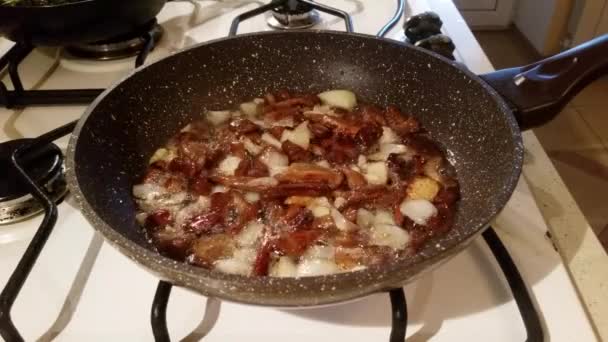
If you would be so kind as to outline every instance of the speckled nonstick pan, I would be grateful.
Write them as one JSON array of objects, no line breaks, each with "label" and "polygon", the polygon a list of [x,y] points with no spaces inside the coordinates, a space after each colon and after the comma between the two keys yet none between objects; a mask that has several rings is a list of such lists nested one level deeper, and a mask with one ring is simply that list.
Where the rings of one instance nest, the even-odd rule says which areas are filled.
[{"label": "speckled nonstick pan", "polygon": [[[69,186],[87,219],[108,241],[133,260],[163,279],[206,295],[244,303],[278,306],[302,306],[328,304],[347,300],[403,284],[432,269],[465,248],[503,208],[515,188],[522,167],[523,149],[519,123],[525,128],[546,121],[561,108],[574,92],[606,69],[608,39],[604,37],[588,45],[528,67],[508,70],[478,77],[459,65],[422,50],[400,42],[351,33],[303,31],[245,34],[201,44],[137,70],[103,93],[89,108],[76,127],[69,145],[67,161]],[[437,140],[443,144],[455,166],[461,185],[462,198],[453,229],[446,235],[431,241],[414,257],[352,273],[294,279],[231,275],[192,266],[158,255],[134,219],[135,208],[130,189],[140,178],[152,153],[184,125],[199,117],[207,109],[224,108],[278,89],[289,89],[305,92],[315,92],[336,88],[351,89],[364,101],[382,105],[396,104],[405,112],[415,115]],[[509,103],[500,96],[499,92],[509,97]],[[497,93],[489,84],[498,87]]]}]

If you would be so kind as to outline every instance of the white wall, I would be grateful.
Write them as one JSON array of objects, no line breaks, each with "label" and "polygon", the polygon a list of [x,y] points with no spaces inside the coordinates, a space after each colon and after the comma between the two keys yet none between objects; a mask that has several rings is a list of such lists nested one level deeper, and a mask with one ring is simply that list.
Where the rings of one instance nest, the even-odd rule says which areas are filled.
[{"label": "white wall", "polygon": [[555,8],[555,0],[520,0],[517,4],[514,22],[517,27],[535,48],[540,54],[543,51],[547,36],[548,31]]}]

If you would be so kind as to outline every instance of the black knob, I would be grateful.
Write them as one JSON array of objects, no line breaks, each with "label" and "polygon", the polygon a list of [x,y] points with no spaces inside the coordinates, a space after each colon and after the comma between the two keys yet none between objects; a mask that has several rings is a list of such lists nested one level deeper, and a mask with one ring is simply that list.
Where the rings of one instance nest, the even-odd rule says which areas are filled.
[{"label": "black knob", "polygon": [[455,60],[453,53],[455,50],[455,46],[451,38],[442,34],[438,34],[419,41],[415,43],[415,47],[416,46],[432,51],[452,60]]},{"label": "black knob", "polygon": [[404,24],[404,28],[405,34],[409,41],[414,44],[420,40],[424,39],[437,34],[441,33],[442,21],[436,13],[432,12],[425,12],[408,18]]}]

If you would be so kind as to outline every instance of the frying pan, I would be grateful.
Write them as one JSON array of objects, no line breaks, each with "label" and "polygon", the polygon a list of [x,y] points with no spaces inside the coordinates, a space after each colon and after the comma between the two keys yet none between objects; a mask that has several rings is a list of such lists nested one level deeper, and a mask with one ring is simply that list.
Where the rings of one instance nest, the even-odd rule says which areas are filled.
[{"label": "frying pan", "polygon": [[[400,42],[359,34],[325,31],[297,31],[293,32],[268,32],[233,36],[198,45],[135,71],[98,97],[77,124],[70,141],[67,156],[68,184],[86,218],[110,243],[136,262],[163,279],[206,295],[243,303],[288,307],[328,304],[347,300],[404,284],[439,265],[462,250],[484,230],[505,205],[516,186],[522,166],[523,148],[521,130],[549,121],[579,89],[606,70],[608,59],[603,56],[608,50],[608,36],[526,67],[503,70],[479,77],[457,64],[432,53]],[[362,101],[383,106],[393,104],[416,116],[435,139],[447,149],[457,171],[462,194],[453,229],[445,235],[430,241],[413,257],[351,273],[299,278],[251,277],[227,274],[196,267],[161,256],[148,241],[135,220],[136,209],[130,190],[140,179],[153,152],[182,127],[200,116],[208,109],[225,108],[228,103],[236,104],[277,89],[311,93],[337,88],[352,89]]]},{"label": "frying pan", "polygon": [[46,6],[0,6],[0,34],[11,40],[37,46],[67,45],[73,43],[79,43],[94,42],[115,37],[138,28],[154,19],[167,0],[83,0],[76,2]]}]

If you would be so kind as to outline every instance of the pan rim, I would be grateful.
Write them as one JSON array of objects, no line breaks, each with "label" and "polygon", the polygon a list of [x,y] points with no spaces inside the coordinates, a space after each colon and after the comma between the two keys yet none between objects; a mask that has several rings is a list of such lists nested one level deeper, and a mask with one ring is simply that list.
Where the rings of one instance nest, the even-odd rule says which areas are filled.
[{"label": "pan rim", "polygon": [[[90,116],[104,99],[126,80],[150,66],[170,58],[173,54],[133,70],[107,89],[92,102],[79,120],[71,136],[67,150],[66,175],[68,186],[75,198],[81,212],[90,224],[112,245],[138,264],[159,277],[178,286],[184,286],[204,295],[246,304],[280,307],[306,307],[338,303],[404,284],[413,280],[428,271],[444,263],[469,246],[470,242],[485,230],[506,204],[514,191],[520,177],[523,164],[523,142],[520,130],[508,104],[499,94],[478,76],[454,62],[429,51],[399,41],[363,34],[324,30],[299,30],[289,32],[273,31],[249,33],[225,37],[200,43],[179,51],[179,54],[208,45],[229,40],[235,40],[270,35],[317,34],[347,36],[355,36],[413,49],[449,64],[479,84],[494,100],[499,110],[503,112],[514,139],[515,147],[513,171],[510,177],[504,179],[503,192],[496,195],[498,204],[487,211],[490,215],[462,235],[462,239],[446,248],[424,255],[419,253],[403,262],[395,262],[375,268],[371,267],[365,270],[322,276],[295,278],[263,278],[229,274],[216,271],[211,271],[174,260],[147,249],[125,237],[102,219],[87,201],[81,191],[75,169],[75,156],[78,136]],[[328,291],[311,296],[302,296],[296,297],[278,294],[272,297],[258,296],[253,293],[239,293],[230,290],[230,284],[239,283],[263,285],[270,283],[274,286],[301,287],[305,284],[320,282],[327,284],[347,283],[358,278],[361,274],[380,275],[361,287],[354,286],[337,290],[338,294]],[[193,285],[204,281],[210,284],[195,286]],[[409,274],[404,277],[398,273]]]}]

